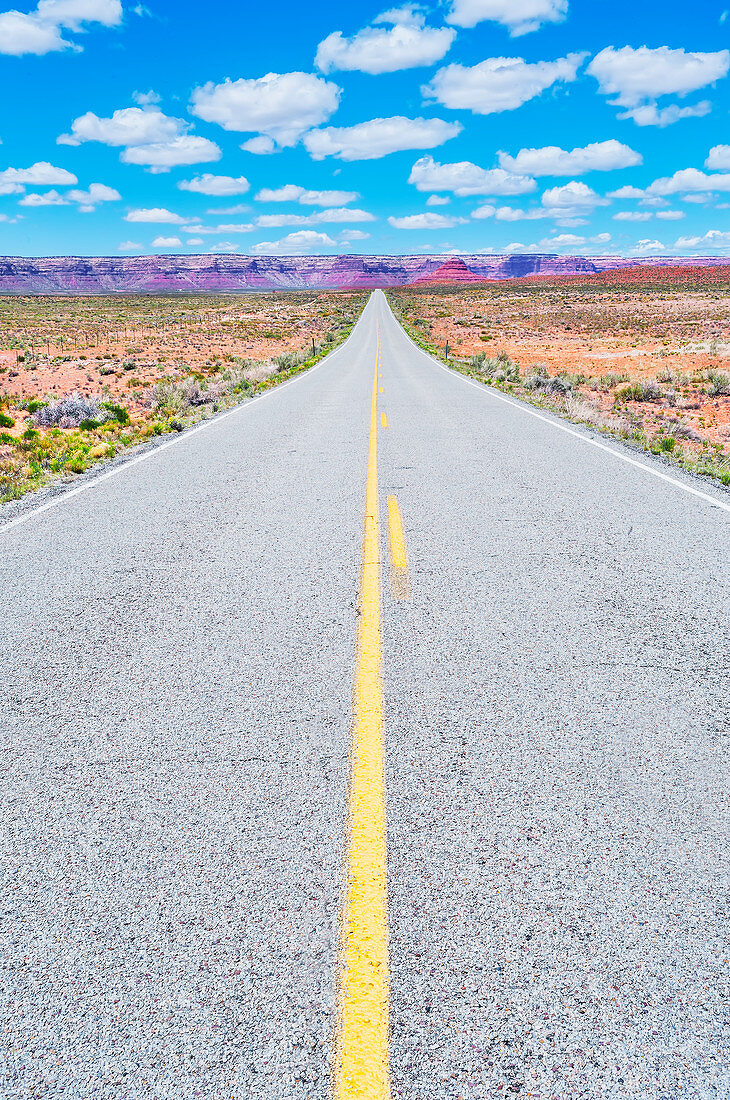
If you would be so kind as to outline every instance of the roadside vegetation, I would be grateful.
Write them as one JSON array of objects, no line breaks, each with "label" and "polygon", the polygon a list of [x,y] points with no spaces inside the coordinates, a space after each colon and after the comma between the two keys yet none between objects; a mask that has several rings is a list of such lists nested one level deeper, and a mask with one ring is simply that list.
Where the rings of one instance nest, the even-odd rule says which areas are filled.
[{"label": "roadside vegetation", "polygon": [[347,338],[368,297],[367,293],[247,295],[234,298],[139,299],[84,299],[0,298],[0,502],[10,501],[55,479],[72,477],[136,444],[183,429],[281,383],[308,369]]},{"label": "roadside vegetation", "polygon": [[692,473],[710,477],[730,488],[730,344],[722,341],[730,323],[730,284],[718,286],[716,273],[706,287],[700,271],[692,284],[643,286],[637,278],[627,287],[490,284],[465,287],[400,288],[387,292],[392,309],[415,343],[454,369],[554,413],[655,454]]}]

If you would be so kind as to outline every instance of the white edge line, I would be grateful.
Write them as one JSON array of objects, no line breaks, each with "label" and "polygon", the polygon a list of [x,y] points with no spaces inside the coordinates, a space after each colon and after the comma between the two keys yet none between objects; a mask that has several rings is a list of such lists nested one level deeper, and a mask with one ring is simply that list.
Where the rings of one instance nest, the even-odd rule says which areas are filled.
[{"label": "white edge line", "polygon": [[446,366],[416,344],[402,326],[399,325],[406,337],[416,350],[452,376],[477,389],[487,396],[500,401],[565,433],[608,454],[709,503],[729,513],[730,505],[675,478],[622,453],[603,443],[548,416],[542,414],[528,405],[506,396],[485,384],[479,383]]},{"label": "white edge line", "polygon": [[258,406],[266,398],[274,396],[289,386],[309,376],[344,350],[367,307],[367,302],[355,326],[344,343],[332,351],[316,364],[297,376],[273,388],[259,397],[250,399],[185,431],[174,438],[122,463],[105,473],[91,479],[76,488],[64,491],[49,501],[20,515],[0,526],[0,535],[27,522],[31,519],[54,508],[76,496],[89,490],[176,445],[187,441],[195,434],[211,426],[217,425],[230,416],[241,413]]}]

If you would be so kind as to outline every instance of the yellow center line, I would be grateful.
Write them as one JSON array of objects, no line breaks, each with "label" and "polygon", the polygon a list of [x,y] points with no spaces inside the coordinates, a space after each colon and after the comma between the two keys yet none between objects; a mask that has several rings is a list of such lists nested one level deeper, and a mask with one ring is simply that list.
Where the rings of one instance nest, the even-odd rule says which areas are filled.
[{"label": "yellow center line", "polygon": [[391,560],[391,593],[395,599],[410,599],[412,594],[410,585],[405,537],[401,515],[397,499],[393,496],[387,497],[389,528],[389,544]]},{"label": "yellow center line", "polygon": [[334,1093],[336,1100],[390,1100],[388,1045],[389,994],[384,757],[379,526],[377,464],[377,355],[372,395],[360,601],[354,693],[354,717],[345,895],[342,920],[341,966],[334,1074]]},{"label": "yellow center line", "polygon": [[387,417],[385,413],[381,413],[381,423],[383,428],[386,429],[388,428],[388,422]]},{"label": "yellow center line", "polygon": [[380,387],[379,391],[381,394],[384,393],[384,387]]}]

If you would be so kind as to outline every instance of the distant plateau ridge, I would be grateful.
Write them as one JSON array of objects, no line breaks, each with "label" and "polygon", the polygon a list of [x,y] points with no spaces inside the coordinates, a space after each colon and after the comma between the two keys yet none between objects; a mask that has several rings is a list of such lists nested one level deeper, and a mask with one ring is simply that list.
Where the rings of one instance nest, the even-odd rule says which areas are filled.
[{"label": "distant plateau ridge", "polygon": [[533,278],[570,279],[629,269],[639,273],[643,269],[715,267],[729,263],[726,259],[707,257],[674,258],[662,257],[639,258],[562,256],[545,254],[479,255],[381,256],[356,255],[322,256],[168,255],[161,256],[0,258],[0,294],[208,293],[263,290],[340,289],[386,288],[400,286],[465,285],[487,281]]}]

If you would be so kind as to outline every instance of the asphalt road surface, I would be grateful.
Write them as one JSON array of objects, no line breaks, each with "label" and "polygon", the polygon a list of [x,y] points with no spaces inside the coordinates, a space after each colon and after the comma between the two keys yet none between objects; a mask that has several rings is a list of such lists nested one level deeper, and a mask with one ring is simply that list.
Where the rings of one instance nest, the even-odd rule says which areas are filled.
[{"label": "asphalt road surface", "polygon": [[471,1100],[535,1097],[545,1100],[726,1100],[730,1095],[728,992],[730,495],[664,465],[535,411],[446,370],[412,346],[376,291],[348,343],[310,372],[101,480],[88,477],[44,511],[0,511],[0,589],[3,607],[0,672],[3,767],[2,1014],[4,1063],[0,1094],[8,1100],[326,1099],[336,1061],[345,873],[353,836],[349,784],[358,639],[366,491],[376,429],[379,520],[369,531],[380,549],[382,602],[375,629],[382,653],[389,975],[384,1013],[390,1083],[334,1084],[340,1097]]}]

